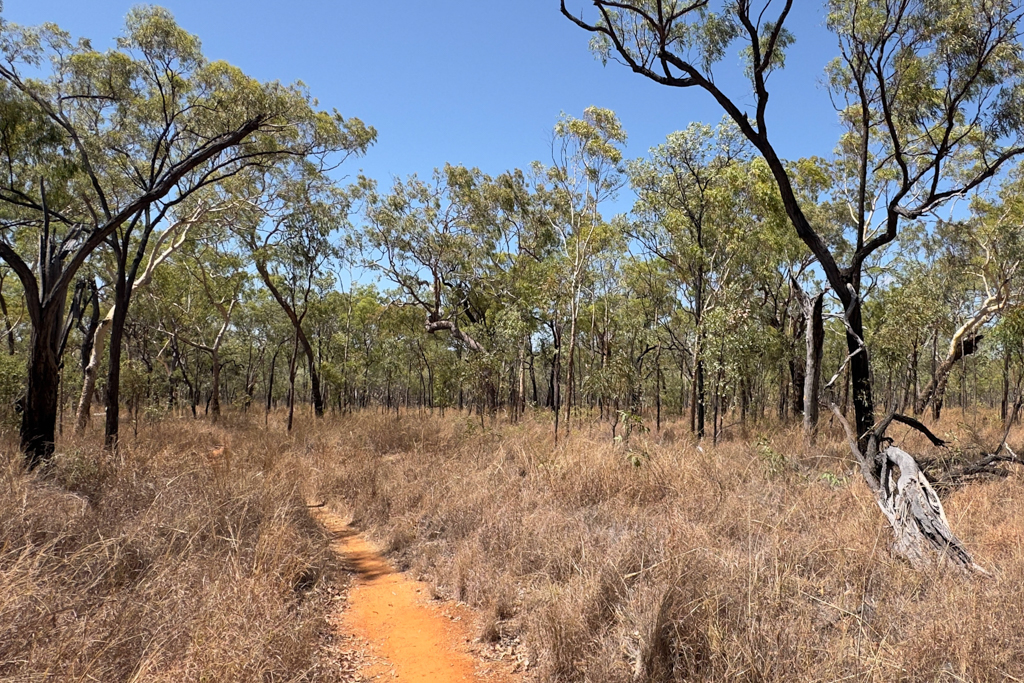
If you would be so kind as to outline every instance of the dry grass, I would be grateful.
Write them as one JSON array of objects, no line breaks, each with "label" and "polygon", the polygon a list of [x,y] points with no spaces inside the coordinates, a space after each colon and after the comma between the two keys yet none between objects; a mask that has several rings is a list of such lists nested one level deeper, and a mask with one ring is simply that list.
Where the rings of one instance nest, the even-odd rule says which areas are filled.
[{"label": "dry grass", "polygon": [[62,447],[48,476],[25,475],[12,448],[5,449],[0,477],[0,681],[261,681],[340,680],[340,668],[320,657],[326,629],[324,618],[330,599],[332,566],[325,537],[309,516],[303,493],[305,443],[301,434],[290,441],[275,431],[266,432],[239,417],[227,428],[174,418],[145,429],[114,457],[89,440]]},{"label": "dry grass", "polygon": [[[671,435],[685,433],[678,425],[626,445],[612,443],[608,425],[587,428],[556,449],[543,418],[483,429],[475,418],[450,414],[446,419],[416,413],[402,416],[361,415],[343,420],[309,456],[318,495],[343,498],[361,526],[372,531],[394,555],[435,581],[440,590],[485,610],[484,638],[522,637],[543,681],[835,681],[839,680],[988,681],[1024,679],[1024,550],[1024,481],[1019,477],[968,486],[946,497],[951,524],[994,578],[965,577],[943,568],[927,575],[912,570],[888,554],[888,526],[856,473],[838,433],[822,439],[818,448],[805,452],[798,430],[778,431],[700,449]],[[898,441],[922,454],[923,440],[894,428]],[[952,422],[943,431],[963,432]],[[994,427],[984,435],[998,442]]]},{"label": "dry grass", "polygon": [[[520,637],[531,658],[531,669],[542,681],[896,681],[990,681],[1024,679],[1024,526],[1022,477],[964,487],[945,498],[952,525],[994,577],[966,578],[950,571],[917,573],[889,556],[887,527],[835,433],[807,452],[797,430],[753,433],[698,450],[677,424],[627,444],[611,442],[609,425],[589,426],[555,449],[543,413],[518,425],[481,426],[476,417],[411,413],[400,417],[365,414],[300,425],[291,438],[234,415],[224,427],[173,418],[146,428],[114,458],[88,440],[63,448],[49,476],[25,475],[8,447],[0,474],[0,681],[320,681],[341,679],[343,666],[324,655],[325,612],[344,575],[335,572],[323,536],[304,506],[308,498],[337,500],[401,562],[432,578],[440,592],[472,603],[486,615],[479,635],[489,641]],[[925,453],[923,440],[896,427],[896,439],[916,453]],[[977,428],[987,443],[998,442],[997,428],[981,422]],[[966,426],[951,422],[938,431],[969,437]]]}]

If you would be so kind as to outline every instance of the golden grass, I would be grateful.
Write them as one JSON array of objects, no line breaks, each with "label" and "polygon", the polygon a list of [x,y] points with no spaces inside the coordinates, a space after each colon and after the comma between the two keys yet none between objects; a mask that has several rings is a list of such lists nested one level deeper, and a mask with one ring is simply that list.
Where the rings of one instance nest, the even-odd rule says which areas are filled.
[{"label": "golden grass", "polygon": [[[144,430],[115,457],[88,439],[61,447],[48,476],[25,474],[13,449],[6,448],[0,479],[0,679],[15,681],[262,681],[340,680],[340,669],[320,657],[331,583],[322,579],[333,571],[324,535],[308,515],[302,488],[304,473],[294,443],[238,419],[227,429],[189,420],[169,419]],[[230,440],[231,458],[211,460],[210,452]]]},{"label": "golden grass", "polygon": [[[395,556],[437,583],[439,590],[481,608],[488,616],[482,638],[522,637],[543,681],[834,681],[838,680],[993,681],[1024,677],[1024,551],[1024,483],[1021,478],[971,485],[950,494],[945,502],[950,522],[994,578],[964,577],[948,569],[922,575],[888,553],[889,530],[836,432],[808,451],[795,427],[697,449],[678,425],[628,444],[612,443],[609,425],[589,426],[555,449],[544,416],[518,424],[482,428],[475,418],[412,413],[401,417],[361,414],[340,422],[330,444],[311,455],[319,495],[344,499],[360,525],[372,531]],[[906,447],[923,454],[924,439],[895,428],[892,433]],[[964,431],[952,422],[939,431]],[[993,426],[984,435],[999,442]]]},{"label": "golden grass", "polygon": [[[889,529],[857,473],[837,431],[824,435],[818,448],[806,450],[797,428],[751,431],[719,445],[696,447],[680,424],[615,444],[608,424],[589,424],[556,448],[543,412],[513,426],[453,412],[444,417],[416,412],[304,419],[290,437],[272,420],[270,428],[233,414],[220,425],[171,418],[143,428],[115,457],[102,451],[92,437],[63,446],[48,476],[24,474],[11,447],[0,470],[0,681],[323,681],[343,679],[344,666],[325,655],[327,603],[345,577],[333,567],[325,538],[305,507],[307,499],[333,501],[379,540],[396,562],[432,579],[439,593],[470,602],[486,615],[479,634],[485,640],[520,639],[538,680],[606,683],[660,681],[991,681],[1024,679],[1024,481],[1018,472],[1006,480],[972,484],[950,493],[944,501],[953,527],[993,578],[969,577],[941,569],[927,575],[910,569],[888,553]],[[936,455],[918,435],[897,427],[891,434],[912,453]],[[988,444],[998,443],[998,427],[980,420],[977,431]],[[950,420],[937,431],[973,440],[966,426]]]}]

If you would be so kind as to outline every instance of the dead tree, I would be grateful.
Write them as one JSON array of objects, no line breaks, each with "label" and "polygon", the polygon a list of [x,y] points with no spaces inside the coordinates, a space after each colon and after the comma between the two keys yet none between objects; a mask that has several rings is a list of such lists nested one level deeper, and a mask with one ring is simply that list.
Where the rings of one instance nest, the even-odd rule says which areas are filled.
[{"label": "dead tree", "polygon": [[836,405],[832,403],[831,408],[845,430],[851,450],[859,462],[864,480],[875,496],[877,504],[889,522],[894,534],[893,550],[916,568],[921,569],[933,566],[937,562],[947,562],[964,570],[986,572],[973,559],[962,543],[951,530],[939,497],[913,456],[892,444],[892,440],[885,436],[886,429],[894,421],[902,422],[925,434],[934,445],[941,445],[945,443],[918,421],[907,416],[891,413],[876,425],[867,435],[865,451],[860,448],[861,441]]}]

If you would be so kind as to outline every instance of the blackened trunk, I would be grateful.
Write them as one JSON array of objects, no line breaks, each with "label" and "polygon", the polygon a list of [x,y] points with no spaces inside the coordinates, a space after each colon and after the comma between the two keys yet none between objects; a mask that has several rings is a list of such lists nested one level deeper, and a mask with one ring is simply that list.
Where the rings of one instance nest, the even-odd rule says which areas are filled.
[{"label": "blackened trunk", "polygon": [[109,362],[106,395],[105,433],[104,442],[106,449],[113,449],[117,447],[119,435],[119,387],[121,363],[122,344],[128,305],[127,296],[127,285],[123,270],[119,273],[115,287],[115,302],[114,314],[111,324],[109,348]]},{"label": "blackened trunk", "polygon": [[824,292],[807,301],[805,313],[806,366],[803,395],[804,432],[810,443],[814,443],[819,417],[819,409],[818,396],[820,388],[821,366],[824,339],[823,308]]},{"label": "blackened trunk", "polygon": [[215,349],[212,353],[212,370],[210,411],[212,416],[211,421],[215,424],[218,422],[221,414],[220,403],[220,369],[219,352]]},{"label": "blackened trunk", "polygon": [[705,383],[705,375],[704,362],[702,357],[703,349],[703,339],[698,340],[697,357],[694,367],[694,400],[693,404],[694,426],[694,433],[698,439],[702,439],[705,435],[706,400]]},{"label": "blackened trunk", "polygon": [[22,421],[20,433],[21,448],[25,455],[26,465],[30,470],[49,461],[54,452],[58,404],[59,378],[60,371],[58,354],[63,318],[63,296],[55,297],[62,305],[54,305],[41,309],[39,324],[33,327],[30,342],[27,391],[22,408]]},{"label": "blackened trunk", "polygon": [[[861,340],[864,338],[862,312],[859,298],[855,298],[848,307],[848,318],[847,341],[849,353],[854,354],[850,362],[850,370],[852,397],[854,407],[856,431],[859,439],[864,440],[875,424],[874,408],[869,361],[867,349],[862,347]],[[866,448],[866,443],[861,448]]]},{"label": "blackened trunk", "polygon": [[1009,405],[1009,376],[1010,354],[1009,344],[1004,345],[1003,358],[1002,381],[1002,388],[1000,408],[1001,421],[1007,422]]}]

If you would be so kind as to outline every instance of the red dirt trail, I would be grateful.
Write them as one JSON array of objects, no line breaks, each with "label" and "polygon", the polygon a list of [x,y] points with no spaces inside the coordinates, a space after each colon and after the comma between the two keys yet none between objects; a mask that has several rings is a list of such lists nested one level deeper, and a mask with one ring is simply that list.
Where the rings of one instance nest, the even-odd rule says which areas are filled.
[{"label": "red dirt trail", "polygon": [[319,520],[333,537],[331,546],[357,578],[350,588],[347,606],[340,618],[339,628],[347,635],[354,635],[368,643],[373,662],[360,673],[368,680],[397,680],[415,683],[511,683],[520,679],[509,673],[502,663],[484,661],[474,656],[470,647],[472,636],[467,621],[471,621],[471,612],[459,607],[429,600],[431,592],[427,584],[413,580],[394,570],[373,546],[339,516],[326,510],[319,510]]}]

